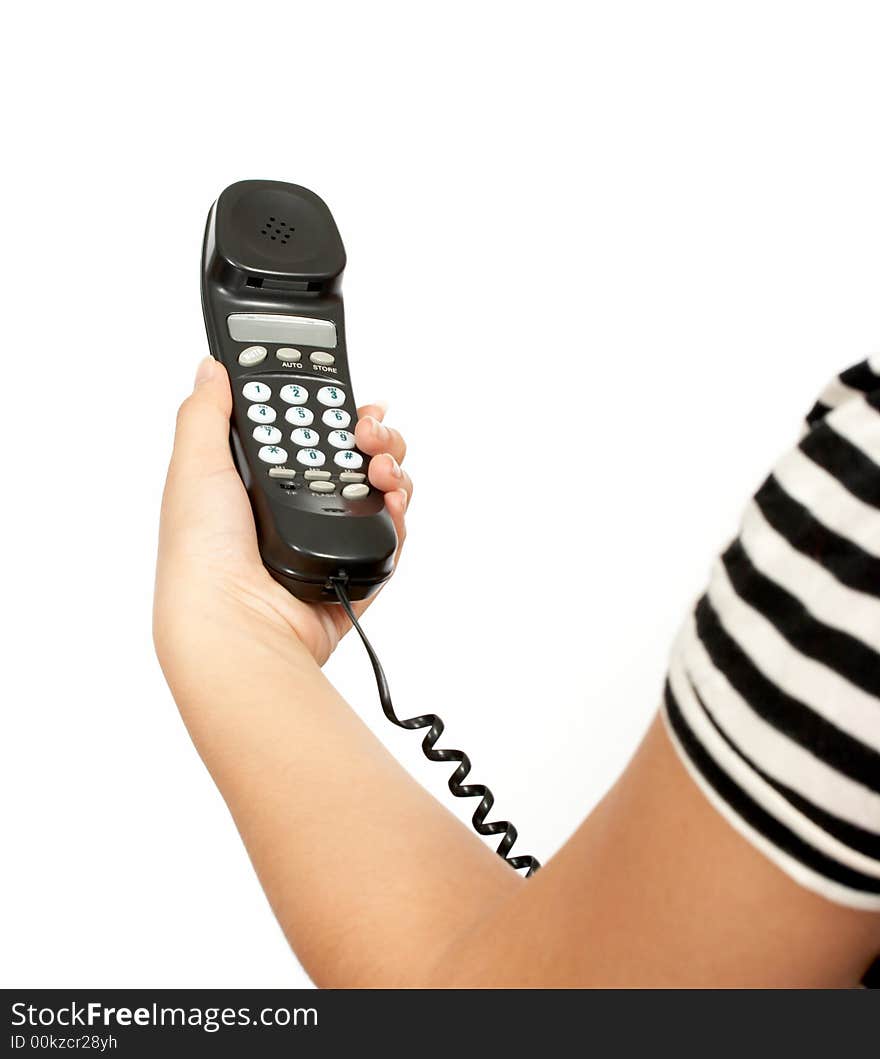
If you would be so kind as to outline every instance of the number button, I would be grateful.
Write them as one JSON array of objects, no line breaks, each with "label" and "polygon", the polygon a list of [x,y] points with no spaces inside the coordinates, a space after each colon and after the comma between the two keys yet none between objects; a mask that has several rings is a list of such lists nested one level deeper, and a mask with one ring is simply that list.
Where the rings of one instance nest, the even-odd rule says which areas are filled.
[{"label": "number button", "polygon": [[263,404],[253,404],[248,408],[247,415],[250,420],[257,423],[273,423],[276,417],[276,413],[274,409],[267,405]]},{"label": "number button", "polygon": [[308,428],[298,428],[293,431],[291,435],[291,439],[296,445],[306,447],[313,447],[319,443],[320,438],[317,432]]},{"label": "number button", "polygon": [[340,388],[333,386],[326,386],[319,389],[317,396],[318,401],[323,405],[329,407],[336,407],[340,406],[344,403],[345,397],[344,393]]},{"label": "number button", "polygon": [[287,453],[284,449],[274,445],[268,445],[260,448],[258,455],[261,461],[271,464],[283,464],[287,459]]},{"label": "number button", "polygon": [[341,467],[352,470],[356,470],[363,466],[363,456],[360,454],[350,449],[337,452],[334,456],[334,462]]},{"label": "number button", "polygon": [[286,421],[294,426],[305,427],[310,426],[314,420],[314,415],[312,411],[306,408],[300,406],[296,406],[287,409],[285,416]]},{"label": "number button", "polygon": [[283,401],[290,405],[304,405],[308,399],[308,391],[303,387],[297,384],[287,384],[280,389],[280,395]]},{"label": "number button", "polygon": [[335,408],[330,408],[325,411],[322,416],[322,422],[329,427],[340,429],[346,428],[350,425],[351,419],[350,415],[346,410]]},{"label": "number button", "polygon": [[323,465],[325,461],[325,457],[324,453],[313,448],[306,448],[298,450],[296,458],[298,462],[306,466],[313,467],[319,467]]},{"label": "number button", "polygon": [[282,432],[276,427],[267,424],[255,426],[252,437],[257,441],[267,445],[274,445],[282,440]]},{"label": "number button", "polygon": [[350,449],[354,448],[355,442],[354,434],[344,430],[334,430],[329,433],[328,438],[329,443],[335,448],[340,449]]},{"label": "number button", "polygon": [[255,381],[250,381],[243,387],[242,394],[248,400],[254,402],[265,402],[271,397],[272,393],[271,388],[263,382]]}]

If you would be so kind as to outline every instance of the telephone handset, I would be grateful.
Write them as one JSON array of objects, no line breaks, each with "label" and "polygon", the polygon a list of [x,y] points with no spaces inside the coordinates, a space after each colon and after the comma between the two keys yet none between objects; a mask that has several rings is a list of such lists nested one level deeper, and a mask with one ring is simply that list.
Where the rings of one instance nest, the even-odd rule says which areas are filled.
[{"label": "telephone handset", "polygon": [[233,397],[231,444],[236,466],[248,491],[254,512],[261,556],[270,574],[296,596],[307,601],[337,602],[334,579],[342,579],[352,600],[368,598],[391,574],[398,541],[381,492],[369,486],[367,456],[356,449],[354,434],[357,414],[347,357],[341,279],[347,256],[327,204],[307,188],[277,181],[247,180],[227,186],[209,212],[202,255],[202,305],[211,354],[229,371]]},{"label": "telephone handset", "polygon": [[371,596],[391,574],[398,540],[381,492],[369,487],[368,457],[355,448],[356,409],[347,360],[340,281],[346,258],[341,239],[329,209],[316,194],[298,185],[269,181],[242,181],[225,188],[208,215],[202,259],[202,305],[211,352],[229,371],[233,395],[231,442],[234,459],[252,502],[262,560],[273,577],[303,601],[339,602],[365,646],[375,675],[382,709],[389,721],[406,730],[425,730],[421,749],[430,760],[457,764],[447,783],[455,797],[481,799],[471,819],[477,833],[500,838],[496,851],[513,867],[531,875],[541,864],[531,855],[510,855],[518,831],[508,820],[487,820],[495,799],[486,785],[466,782],[472,766],[464,751],[436,746],[445,726],[434,712],[403,719],[396,715],[383,669],[350,603]]}]

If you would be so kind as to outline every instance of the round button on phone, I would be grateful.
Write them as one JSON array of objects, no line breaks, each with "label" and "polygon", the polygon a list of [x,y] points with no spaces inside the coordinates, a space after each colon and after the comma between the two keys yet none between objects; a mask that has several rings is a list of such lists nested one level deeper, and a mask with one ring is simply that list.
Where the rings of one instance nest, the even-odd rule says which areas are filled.
[{"label": "round button on phone", "polygon": [[242,394],[247,400],[255,402],[265,402],[271,397],[272,393],[271,388],[263,382],[255,381],[250,381],[242,388]]},{"label": "round button on phone", "polygon": [[363,463],[363,455],[350,449],[337,452],[334,456],[334,460],[335,464],[341,467],[352,470],[356,470],[362,467]]},{"label": "round button on phone", "polygon": [[299,446],[312,447],[319,443],[320,438],[317,432],[308,428],[298,428],[293,431],[291,435],[291,440]]},{"label": "round button on phone", "polygon": [[267,424],[255,426],[252,437],[257,441],[267,445],[272,445],[276,444],[282,440],[282,432],[276,427]]},{"label": "round button on phone", "polygon": [[276,417],[276,413],[274,409],[267,405],[263,404],[253,404],[248,409],[247,414],[249,419],[257,423],[273,423]]},{"label": "round button on phone", "polygon": [[287,384],[281,388],[279,392],[282,400],[291,405],[302,405],[306,403],[308,399],[308,392],[303,386],[296,384]]},{"label": "round button on phone", "polygon": [[345,394],[340,388],[333,386],[326,386],[319,389],[317,395],[318,401],[323,405],[329,407],[337,407],[343,405],[345,398]]},{"label": "round button on phone", "polygon": [[276,358],[283,363],[296,363],[300,362],[302,356],[301,351],[290,347],[283,347],[276,350]]},{"label": "round button on phone", "polygon": [[319,467],[323,465],[325,461],[325,457],[324,453],[313,448],[306,448],[298,451],[296,457],[298,462],[306,466],[313,467]]},{"label": "round button on phone", "polygon": [[296,406],[287,409],[285,416],[286,421],[292,425],[304,427],[310,426],[314,420],[314,415],[312,411],[306,408],[300,406]]},{"label": "round button on phone", "polygon": [[337,408],[329,408],[322,414],[322,420],[324,424],[334,428],[341,429],[346,428],[350,425],[351,417],[347,411]]},{"label": "round button on phone", "polygon": [[332,430],[328,436],[328,441],[333,448],[342,449],[350,449],[354,448],[355,442],[354,434],[344,430]]},{"label": "round button on phone", "polygon": [[238,355],[238,361],[241,366],[250,367],[260,363],[267,357],[267,351],[266,347],[255,345],[245,349]]},{"label": "round button on phone", "polygon": [[261,461],[271,464],[282,464],[287,460],[288,456],[287,452],[282,448],[275,445],[267,445],[260,448],[258,456]]}]

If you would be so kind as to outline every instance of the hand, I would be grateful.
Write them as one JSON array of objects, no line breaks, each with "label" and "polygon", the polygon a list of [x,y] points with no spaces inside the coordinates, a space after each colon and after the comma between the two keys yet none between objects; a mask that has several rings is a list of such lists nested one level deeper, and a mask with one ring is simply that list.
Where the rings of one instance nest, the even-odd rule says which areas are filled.
[{"label": "hand", "polygon": [[[219,363],[208,357],[199,365],[194,390],[180,407],[173,453],[163,496],[154,616],[154,636],[160,661],[171,681],[170,669],[215,663],[226,639],[233,637],[243,644],[251,637],[277,648],[299,641],[320,666],[325,662],[351,624],[339,604],[303,604],[272,579],[261,562],[249,499],[232,461],[228,437],[232,398],[227,373]],[[369,484],[385,493],[385,502],[400,540],[395,564],[405,537],[405,512],[412,493],[412,482],[401,466],[407,446],[398,432],[383,425],[384,406],[376,404],[361,407],[355,433],[358,449],[373,457],[369,466]],[[372,600],[355,603],[355,611],[360,615]],[[223,637],[210,636],[220,626]],[[224,649],[235,651],[234,643]]]}]

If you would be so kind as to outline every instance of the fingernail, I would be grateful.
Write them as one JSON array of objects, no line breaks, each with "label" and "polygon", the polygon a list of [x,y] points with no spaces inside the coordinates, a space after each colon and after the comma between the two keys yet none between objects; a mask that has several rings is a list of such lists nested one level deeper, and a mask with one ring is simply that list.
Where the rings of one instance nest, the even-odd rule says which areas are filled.
[{"label": "fingernail", "polygon": [[387,413],[389,406],[388,402],[384,400],[377,400],[372,402],[373,405],[381,409],[383,413]]},{"label": "fingernail", "polygon": [[211,356],[207,356],[201,361],[198,366],[194,382],[194,387],[197,387],[210,379],[213,373],[215,362]]},{"label": "fingernail", "polygon": [[379,420],[372,416],[368,416],[364,418],[369,421],[371,432],[380,440],[385,440],[389,435],[388,428],[383,425]]},{"label": "fingernail", "polygon": [[402,477],[402,472],[401,468],[395,459],[391,454],[386,454],[390,462],[391,467],[390,467],[392,475],[396,478]]},{"label": "fingernail", "polygon": [[408,505],[409,497],[405,489],[401,489],[396,491],[401,495],[402,501],[402,506],[404,513],[406,510]]}]

